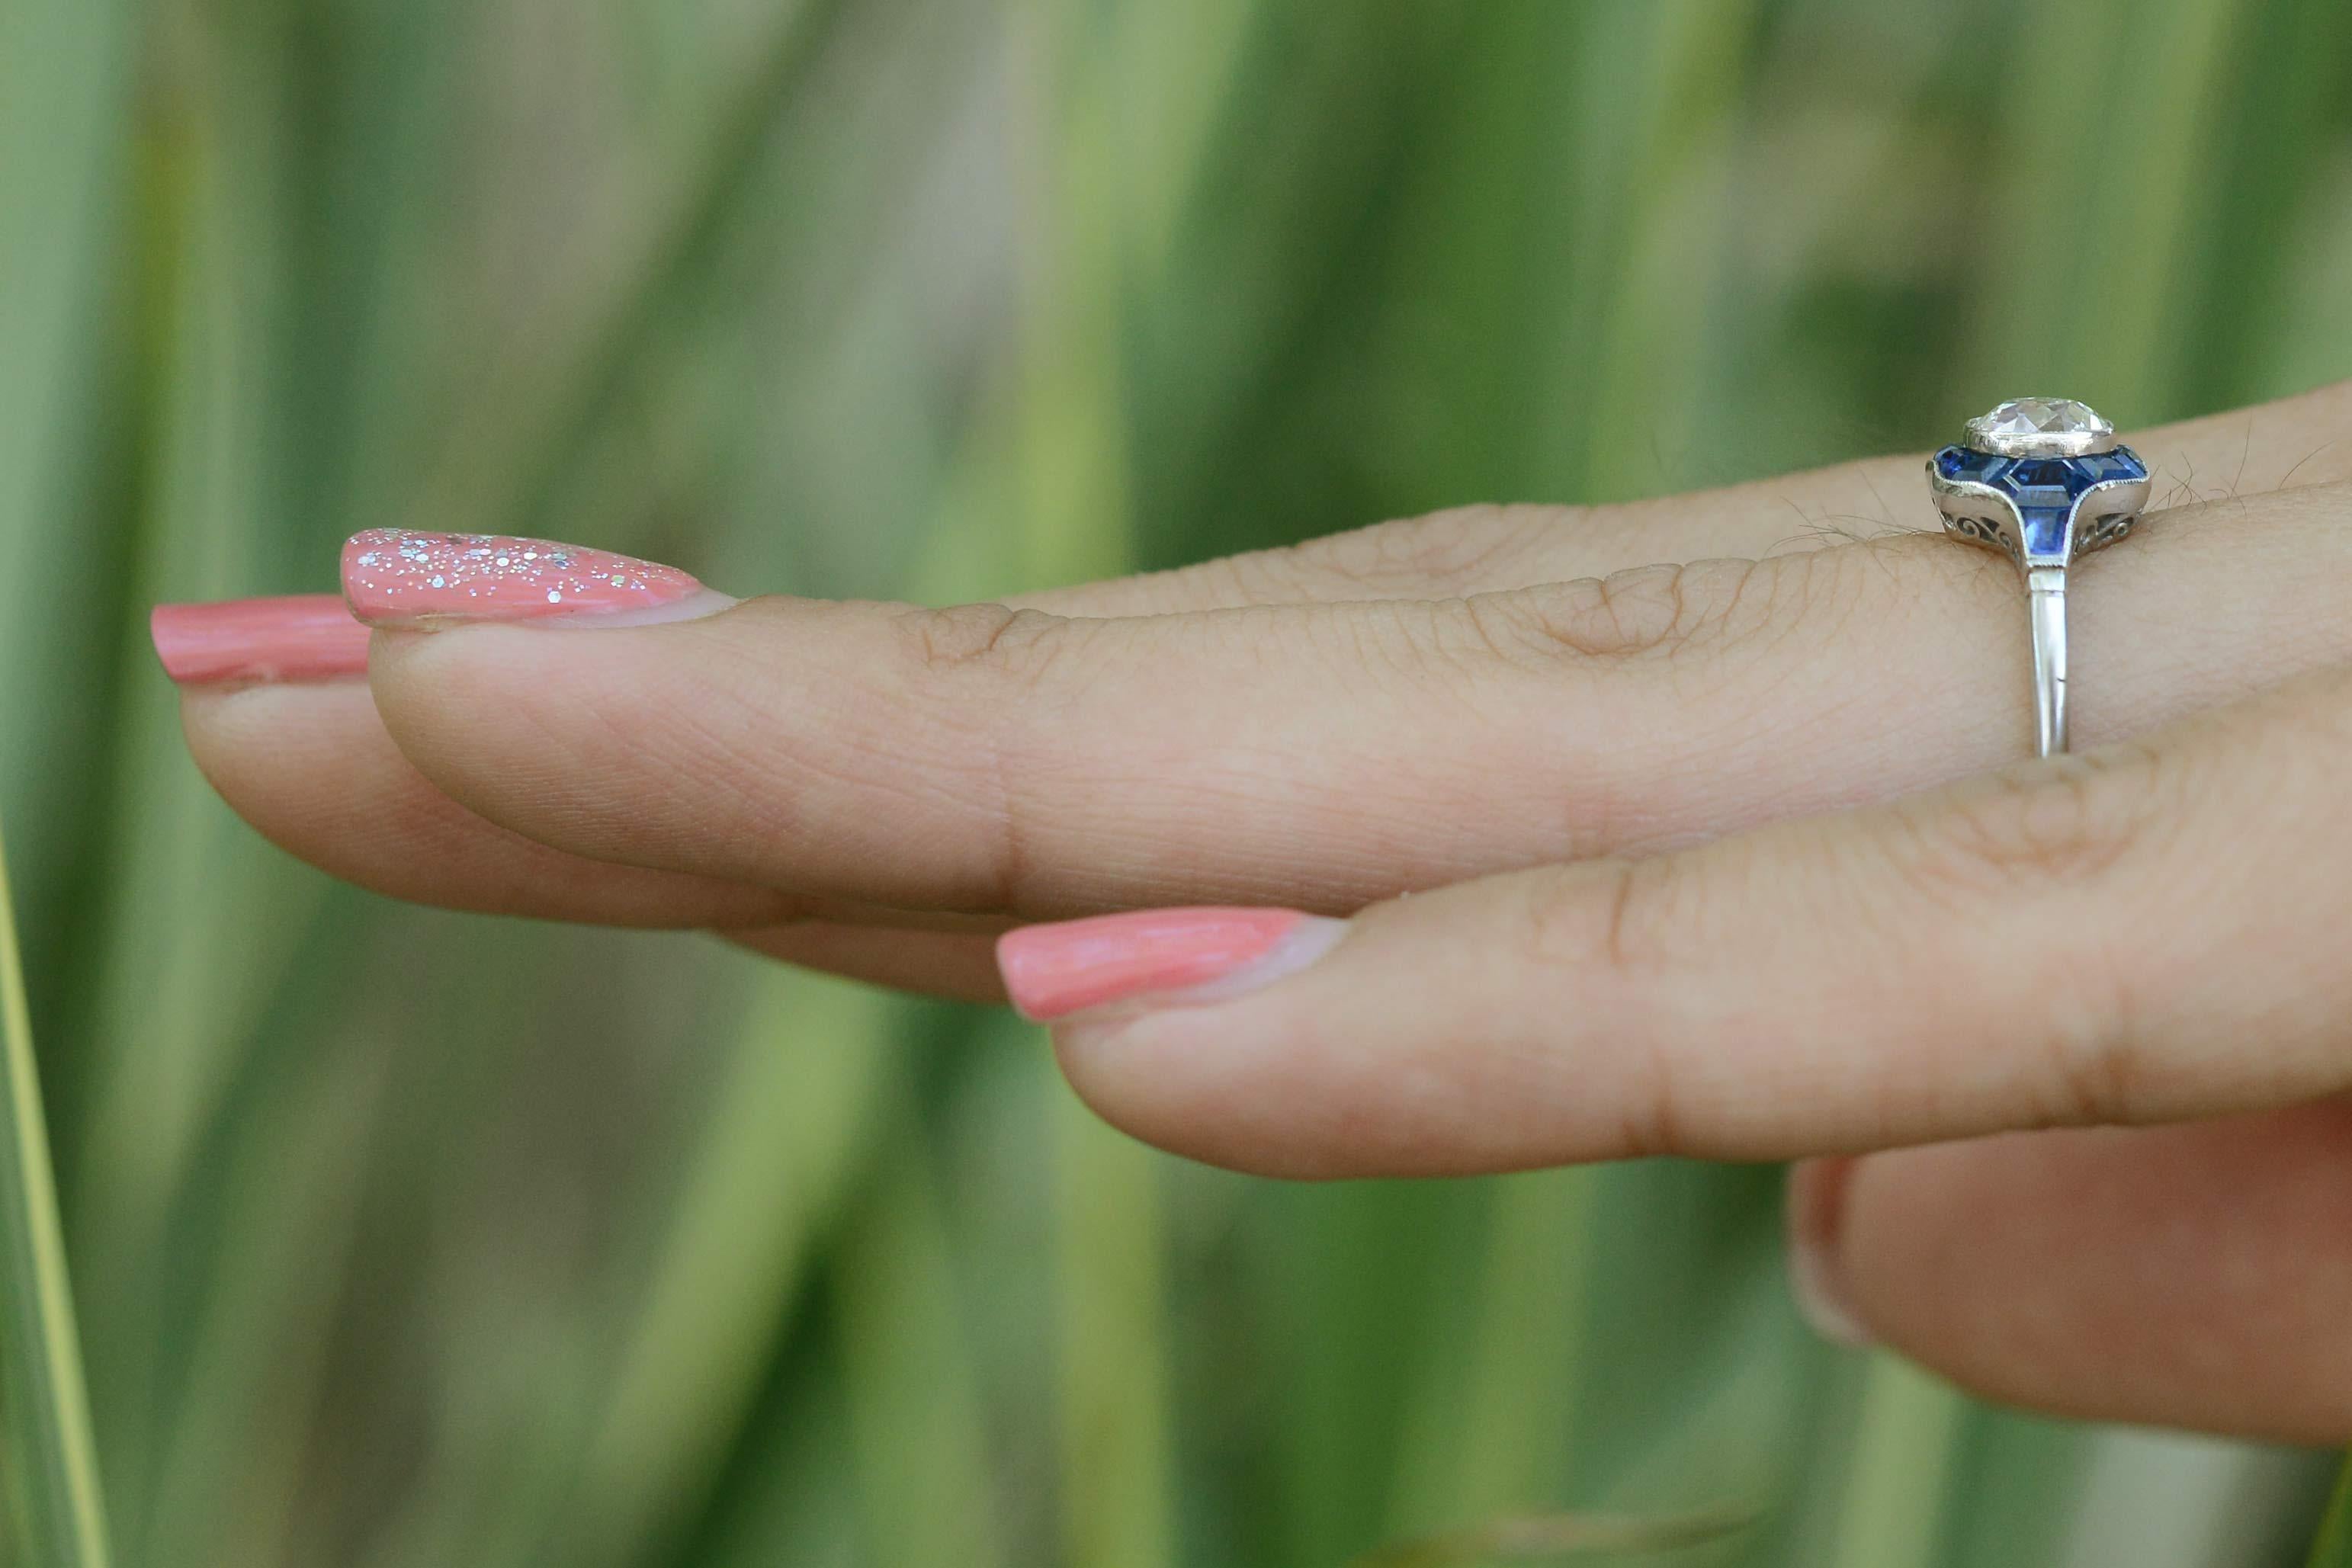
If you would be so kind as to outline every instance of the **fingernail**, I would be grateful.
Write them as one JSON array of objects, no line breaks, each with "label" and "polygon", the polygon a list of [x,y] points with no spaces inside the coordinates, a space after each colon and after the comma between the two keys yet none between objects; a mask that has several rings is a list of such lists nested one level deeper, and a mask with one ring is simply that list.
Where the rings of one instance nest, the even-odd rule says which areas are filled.
[{"label": "fingernail", "polygon": [[1230,998],[1305,968],[1329,951],[1347,932],[1348,923],[1289,910],[1246,908],[1194,908],[1135,912],[1018,929],[999,939],[998,961],[1009,994],[1018,1010],[1034,1021],[1060,1020],[1128,1005],[1183,1006]]},{"label": "fingernail", "polygon": [[1853,1306],[1840,1252],[1853,1158],[1825,1157],[1802,1162],[1792,1168],[1788,1178],[1785,1209],[1788,1273],[1791,1293],[1802,1317],[1817,1334],[1832,1343],[1859,1349],[1875,1343]]},{"label": "fingernail", "polygon": [[557,542],[502,536],[372,529],[352,536],[342,549],[342,582],[351,614],[371,626],[425,629],[465,622],[583,621],[608,626],[687,619],[715,612],[734,603],[682,570],[614,553]]},{"label": "fingernail", "polygon": [[166,674],[178,685],[200,685],[241,682],[314,682],[365,674],[370,635],[339,595],[317,594],[212,602],[157,605],[151,613],[151,638]]}]

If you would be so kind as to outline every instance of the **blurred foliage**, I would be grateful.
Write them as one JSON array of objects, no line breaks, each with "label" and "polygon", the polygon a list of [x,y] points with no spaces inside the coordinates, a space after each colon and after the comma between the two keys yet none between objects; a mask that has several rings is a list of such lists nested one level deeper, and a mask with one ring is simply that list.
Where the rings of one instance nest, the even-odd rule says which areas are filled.
[{"label": "blurred foliage", "polygon": [[2340,1479],[2314,1547],[2308,1568],[2352,1568],[2352,1462],[2348,1464]]},{"label": "blurred foliage", "polygon": [[1282,1187],[1158,1159],[1088,1122],[1024,1027],[767,968],[696,939],[541,928],[403,908],[328,883],[235,823],[193,773],[142,636],[152,601],[326,588],[342,535],[383,523],[539,531],[676,560],[733,588],[951,600],[1187,559],[1465,500],[1622,498],[1935,440],[2000,394],[2060,389],[2139,424],[2352,374],[2352,10],[2337,0],[11,0],[0,9],[0,812],[10,823],[112,1527],[121,1561],[159,1566],[1319,1565],[1400,1541],[1558,1509],[1662,1518],[1755,1507],[1755,1528],[1672,1554],[1675,1563],[1902,1568],[2098,1562],[2104,1521],[2169,1519],[2204,1478],[2292,1473],[2233,1529],[2234,1563],[2291,1562],[2317,1510],[2304,1468],[2219,1445],[2174,1449],[1978,1409],[1913,1372],[1814,1345],[1793,1320],[1778,1270],[1777,1172],[1660,1163],[1484,1182]]}]

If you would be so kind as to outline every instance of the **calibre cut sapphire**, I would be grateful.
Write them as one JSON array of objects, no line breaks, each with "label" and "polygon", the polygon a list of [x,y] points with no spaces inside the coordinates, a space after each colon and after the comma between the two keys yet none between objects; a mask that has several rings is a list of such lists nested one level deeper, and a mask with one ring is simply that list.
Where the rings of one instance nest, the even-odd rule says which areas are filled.
[{"label": "calibre cut sapphire", "polygon": [[1942,449],[1937,455],[1937,471],[1948,480],[1958,481],[1968,480],[1989,483],[1990,479],[1983,476],[1990,465],[2003,465],[2008,461],[1959,445],[1951,445]]},{"label": "calibre cut sapphire", "polygon": [[2027,556],[2055,556],[2065,550],[2067,523],[2080,497],[2099,484],[2147,479],[2148,470],[2128,447],[2087,456],[2058,458],[2013,458],[1956,445],[1944,448],[1936,456],[1937,472],[1948,482],[1982,484],[2006,494],[2017,506],[2023,526],[2021,542]]}]

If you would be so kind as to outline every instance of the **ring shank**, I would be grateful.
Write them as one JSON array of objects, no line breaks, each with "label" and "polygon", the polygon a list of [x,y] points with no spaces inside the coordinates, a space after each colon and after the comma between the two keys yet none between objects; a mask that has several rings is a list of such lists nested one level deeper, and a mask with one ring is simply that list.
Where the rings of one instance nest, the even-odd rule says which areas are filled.
[{"label": "ring shank", "polygon": [[2032,633],[2033,672],[2037,700],[2039,755],[2045,758],[2068,750],[2067,687],[2066,570],[2062,567],[2033,567],[2026,573]]}]

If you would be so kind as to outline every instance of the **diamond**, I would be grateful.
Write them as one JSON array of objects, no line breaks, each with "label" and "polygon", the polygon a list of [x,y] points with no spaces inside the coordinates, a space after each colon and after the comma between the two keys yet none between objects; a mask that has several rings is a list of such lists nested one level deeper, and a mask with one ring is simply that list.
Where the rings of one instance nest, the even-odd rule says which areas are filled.
[{"label": "diamond", "polygon": [[2005,402],[1986,416],[1984,423],[1990,433],[2009,435],[2088,432],[2105,428],[2105,422],[2086,405],[2068,399],[2026,398]]},{"label": "diamond", "polygon": [[1978,450],[2007,456],[2043,458],[2084,456],[2111,450],[2116,442],[2114,426],[2084,403],[2070,399],[2032,397],[2011,400],[1968,423],[1969,444]]}]

